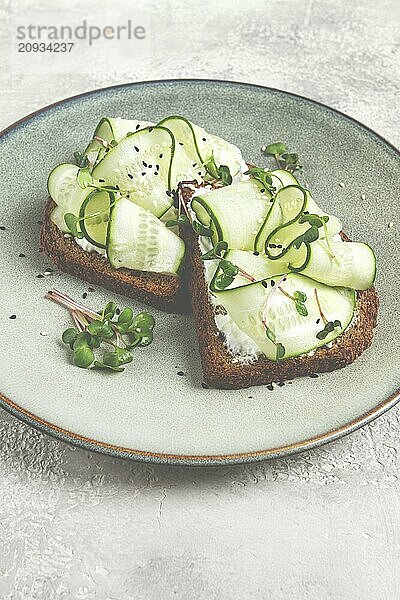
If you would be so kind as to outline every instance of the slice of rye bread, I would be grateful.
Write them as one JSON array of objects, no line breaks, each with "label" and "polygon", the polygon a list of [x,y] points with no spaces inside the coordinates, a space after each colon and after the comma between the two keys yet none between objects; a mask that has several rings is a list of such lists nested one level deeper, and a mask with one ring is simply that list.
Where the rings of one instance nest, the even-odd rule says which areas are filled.
[{"label": "slice of rye bread", "polygon": [[190,301],[183,271],[180,277],[147,272],[135,271],[123,268],[113,269],[107,259],[95,252],[89,253],[85,251],[70,237],[66,237],[51,220],[50,216],[55,204],[50,198],[46,203],[43,223],[40,236],[40,245],[43,250],[61,271],[70,273],[90,283],[103,286],[117,293],[122,294],[169,312],[187,312],[190,308]]},{"label": "slice of rye bread", "polygon": [[[376,290],[372,287],[365,291],[357,292],[356,318],[354,322],[331,346],[318,348],[313,354],[276,362],[261,356],[254,362],[244,363],[236,360],[225,344],[224,334],[217,328],[215,320],[215,310],[209,299],[208,287],[205,280],[204,265],[201,256],[197,237],[188,226],[183,233],[185,239],[189,261],[190,290],[205,384],[212,388],[237,389],[283,381],[320,372],[327,372],[342,368],[351,363],[371,345],[373,337],[373,330],[376,325],[379,302]],[[187,204],[194,192],[193,185],[181,187],[182,198]],[[351,241],[343,232],[341,237],[346,241]]]}]

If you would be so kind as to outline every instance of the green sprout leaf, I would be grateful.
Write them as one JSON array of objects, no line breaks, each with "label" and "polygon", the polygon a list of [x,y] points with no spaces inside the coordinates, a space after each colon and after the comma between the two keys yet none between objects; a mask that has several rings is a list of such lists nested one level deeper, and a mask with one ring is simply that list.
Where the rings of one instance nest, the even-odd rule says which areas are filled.
[{"label": "green sprout leaf", "polygon": [[81,239],[84,237],[82,233],[78,228],[78,225],[80,221],[80,219],[72,213],[66,213],[64,216],[64,221],[68,229],[72,236],[76,238]]},{"label": "green sprout leaf", "polygon": [[276,346],[276,360],[280,360],[284,357],[286,352],[285,348],[281,343],[277,343]]},{"label": "green sprout leaf", "polygon": [[222,185],[226,186],[231,184],[233,180],[229,167],[226,165],[221,165],[218,167],[215,160],[213,153],[211,157],[204,165],[208,174],[215,179],[221,181]]},{"label": "green sprout leaf", "polygon": [[303,303],[307,300],[307,297],[305,293],[301,291],[295,291],[293,294],[294,299]]},{"label": "green sprout leaf", "polygon": [[115,366],[107,365],[100,361],[96,360],[94,363],[94,366],[100,369],[113,371],[116,372],[122,372],[125,370],[124,367],[120,366]]},{"label": "green sprout leaf", "polygon": [[311,214],[302,214],[299,219],[298,221],[300,224],[304,223],[308,223],[313,226],[319,228],[323,227],[325,222],[326,223],[329,219],[328,215],[319,216],[321,215]]},{"label": "green sprout leaf", "polygon": [[208,237],[211,237],[213,234],[211,228],[205,226],[201,223],[197,221],[193,221],[192,223],[192,227],[194,231],[197,235]]},{"label": "green sprout leaf", "polygon": [[79,367],[83,368],[87,368],[94,362],[95,358],[93,350],[87,345],[82,345],[74,349],[74,364]]},{"label": "green sprout leaf", "polygon": [[262,152],[264,155],[271,156],[279,156],[286,152],[286,145],[282,142],[275,142],[277,143],[272,143],[263,147]]},{"label": "green sprout leaf", "polygon": [[84,154],[79,151],[77,151],[73,153],[76,165],[81,168],[85,168],[89,166],[89,162],[88,158]]},{"label": "green sprout leaf", "polygon": [[87,188],[89,185],[93,184],[93,180],[92,176],[88,167],[84,167],[79,170],[77,176],[77,181],[79,186],[83,189]]},{"label": "green sprout leaf", "polygon": [[226,186],[232,184],[233,179],[228,166],[226,165],[221,165],[218,169],[218,177],[223,185]]},{"label": "green sprout leaf", "polygon": [[319,232],[318,227],[312,225],[306,232],[296,238],[295,239],[292,243],[292,244],[295,249],[299,249],[302,243],[309,244],[315,241],[319,238]]},{"label": "green sprout leaf", "polygon": [[109,320],[113,319],[114,316],[117,309],[117,306],[115,302],[111,301],[110,300],[105,307],[102,312],[102,319],[105,320]]},{"label": "green sprout leaf", "polygon": [[113,367],[118,367],[124,364],[128,364],[128,363],[132,362],[133,358],[132,354],[126,349],[117,346],[114,351],[108,351],[104,352],[103,356],[103,360],[102,362],[106,365]]},{"label": "green sprout leaf", "polygon": [[130,326],[129,331],[144,330],[153,330],[155,323],[154,317],[150,314],[146,312],[141,312],[134,317],[132,321]]},{"label": "green sprout leaf", "polygon": [[295,306],[298,313],[302,316],[308,316],[308,312],[307,308],[304,303],[297,301],[299,302],[295,302]]},{"label": "green sprout leaf", "polygon": [[275,333],[272,330],[267,327],[266,328],[266,335],[271,342],[275,343],[276,341],[276,337]]},{"label": "green sprout leaf", "polygon": [[68,328],[63,332],[62,336],[62,340],[64,343],[69,345],[72,350],[73,346],[78,335],[78,330],[74,328]]},{"label": "green sprout leaf", "polygon": [[326,338],[329,334],[333,332],[335,328],[340,327],[341,329],[341,323],[338,319],[334,321],[330,321],[326,323],[324,329],[317,333],[316,336],[319,340],[322,340]]},{"label": "green sprout leaf", "polygon": [[227,242],[224,241],[220,241],[215,244],[213,248],[201,256],[202,261],[203,260],[209,260],[221,258],[221,255],[223,251],[227,250],[228,246]]},{"label": "green sprout leaf", "polygon": [[247,174],[260,181],[264,188],[265,189],[274,194],[275,190],[273,183],[271,173],[262,168],[253,167],[249,169],[243,174]]}]

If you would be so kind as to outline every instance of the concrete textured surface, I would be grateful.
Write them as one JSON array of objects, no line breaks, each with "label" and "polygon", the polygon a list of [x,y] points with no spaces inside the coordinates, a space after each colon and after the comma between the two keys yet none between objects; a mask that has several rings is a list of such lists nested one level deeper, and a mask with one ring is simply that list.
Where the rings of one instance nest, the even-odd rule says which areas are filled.
[{"label": "concrete textured surface", "polygon": [[[0,598],[4,600],[91,599],[111,600],[168,598],[197,599],[357,599],[392,599],[400,597],[399,566],[400,552],[399,411],[397,407],[367,427],[331,445],[287,459],[235,467],[197,469],[149,466],[91,454],[43,436],[0,410]],[[117,0],[111,4],[71,1],[64,7],[48,0],[0,0],[1,56],[0,129],[45,104],[89,89],[128,81],[176,77],[202,77],[241,80],[277,87],[314,98],[354,116],[399,146],[400,138],[397,103],[400,85],[400,5],[398,0],[361,0],[351,3],[346,0],[234,0],[208,4],[195,0],[145,0],[136,8],[127,0]],[[16,52],[16,26],[37,23],[75,24],[84,18],[101,23],[130,19],[146,25],[147,37],[131,51],[129,45],[103,42],[65,57],[40,57]]]}]

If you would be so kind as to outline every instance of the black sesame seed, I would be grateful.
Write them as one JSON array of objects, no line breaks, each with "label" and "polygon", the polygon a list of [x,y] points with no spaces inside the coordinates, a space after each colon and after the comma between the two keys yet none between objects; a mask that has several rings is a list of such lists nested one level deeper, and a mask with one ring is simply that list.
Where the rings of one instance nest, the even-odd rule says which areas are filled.
[{"label": "black sesame seed", "polygon": [[131,173],[127,173],[128,177],[131,179],[133,179],[133,175]]},{"label": "black sesame seed", "polygon": [[153,127],[149,127],[148,132],[151,133],[152,132],[154,128]]},{"label": "black sesame seed", "polygon": [[181,146],[184,146],[184,143],[183,142],[179,142],[180,147]]},{"label": "black sesame seed", "polygon": [[159,164],[156,164],[156,170],[159,170],[160,167]]},{"label": "black sesame seed", "polygon": [[177,374],[179,376],[184,376],[184,372],[182,371],[178,371]]},{"label": "black sesame seed", "polygon": [[144,176],[146,175],[146,172],[142,172],[141,175]]},{"label": "black sesame seed", "polygon": [[148,167],[151,168],[152,168],[152,164],[149,164]]},{"label": "black sesame seed", "polygon": [[263,287],[267,288],[268,284],[267,285],[267,281],[263,280],[262,283]]},{"label": "black sesame seed", "polygon": [[20,253],[19,256],[21,258],[23,258],[27,256],[23,253]]},{"label": "black sesame seed", "polygon": [[203,141],[205,142],[206,140],[207,139],[203,137],[202,140]]},{"label": "black sesame seed", "polygon": [[4,226],[0,226],[0,230],[4,231],[5,229],[6,231],[6,227]]},{"label": "black sesame seed", "polygon": [[136,126],[136,131],[140,128],[140,124],[139,122]]},{"label": "black sesame seed", "polygon": [[258,256],[259,254],[259,252],[258,251],[254,251],[253,254],[253,255]]},{"label": "black sesame seed", "polygon": [[273,287],[275,285],[275,281],[273,280],[271,280],[271,286]]},{"label": "black sesame seed", "polygon": [[248,396],[248,399],[253,399],[253,396]]},{"label": "black sesame seed", "polygon": [[136,146],[134,146],[135,151],[138,152],[139,152],[139,148]]},{"label": "black sesame seed", "polygon": [[269,384],[266,386],[269,391],[273,391],[273,389],[274,389],[272,384]]},{"label": "black sesame seed", "polygon": [[279,249],[283,248],[282,247],[282,245],[278,244],[276,247]]},{"label": "black sesame seed", "polygon": [[146,162],[144,161],[142,161],[143,166],[146,167],[148,166]]},{"label": "black sesame seed", "polygon": [[204,382],[202,382],[202,388],[207,389],[209,389],[209,386]]},{"label": "black sesame seed", "polygon": [[265,192],[265,188],[261,188],[263,189],[260,189],[260,193],[264,193]]},{"label": "black sesame seed", "polygon": [[40,278],[44,278],[44,275],[43,274],[39,274],[35,277]]},{"label": "black sesame seed", "polygon": [[97,180],[101,183],[105,183],[105,181],[106,180],[102,179]]},{"label": "black sesame seed", "polygon": [[15,314],[13,314],[9,316],[10,317],[8,318],[13,320],[17,318]]},{"label": "black sesame seed", "polygon": [[202,176],[202,174],[199,170],[198,175],[201,176]]},{"label": "black sesame seed", "polygon": [[116,310],[116,314],[119,315],[120,314],[120,310],[118,307]]},{"label": "black sesame seed", "polygon": [[160,159],[163,158],[163,154],[161,153],[159,156]]},{"label": "black sesame seed", "polygon": [[193,163],[193,165],[191,166],[196,167],[197,165],[197,163]]},{"label": "black sesame seed", "polygon": [[318,378],[318,374],[316,373],[312,373],[311,375],[310,373],[310,378]]},{"label": "black sesame seed", "polygon": [[172,196],[172,193],[168,190],[166,190],[166,195],[170,197]]},{"label": "black sesame seed", "polygon": [[304,214],[309,214],[309,211],[304,211]]},{"label": "black sesame seed", "polygon": [[320,323],[320,319],[319,317],[316,321],[316,324],[319,324]]},{"label": "black sesame seed", "polygon": [[82,294],[82,298],[85,299],[86,299],[88,295],[87,292],[85,292]]},{"label": "black sesame seed", "polygon": [[159,175],[158,171],[154,171],[154,175],[156,176]]}]

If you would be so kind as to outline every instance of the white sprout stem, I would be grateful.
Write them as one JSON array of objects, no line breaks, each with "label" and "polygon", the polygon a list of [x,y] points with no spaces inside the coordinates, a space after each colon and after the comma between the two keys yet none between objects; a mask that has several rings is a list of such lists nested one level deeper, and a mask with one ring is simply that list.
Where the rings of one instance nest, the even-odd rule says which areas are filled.
[{"label": "white sprout stem", "polygon": [[267,319],[267,317],[266,312],[270,301],[273,296],[279,288],[281,284],[284,280],[288,274],[284,274],[280,279],[271,292],[268,296],[267,298],[264,306],[262,315],[263,319],[263,323],[266,323]]},{"label": "white sprout stem", "polygon": [[85,327],[80,320],[78,316],[78,313],[74,311],[71,311],[71,314],[74,321],[75,325],[78,330],[78,331],[83,332],[85,328]]},{"label": "white sprout stem", "polygon": [[71,297],[63,293],[58,290],[54,289],[47,293],[46,296],[47,297],[71,310],[78,311],[84,315],[92,319],[97,320],[101,320],[101,318],[98,314],[72,299]]}]

